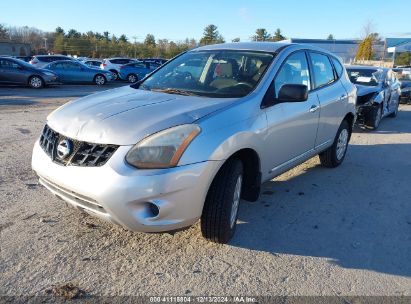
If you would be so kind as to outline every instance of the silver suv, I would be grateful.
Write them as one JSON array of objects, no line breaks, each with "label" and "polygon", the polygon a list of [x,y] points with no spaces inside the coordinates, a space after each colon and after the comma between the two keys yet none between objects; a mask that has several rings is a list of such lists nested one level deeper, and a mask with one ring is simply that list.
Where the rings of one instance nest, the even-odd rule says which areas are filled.
[{"label": "silver suv", "polygon": [[324,167],[336,167],[343,163],[355,118],[356,88],[349,80],[343,65],[336,57],[326,51],[305,45],[273,43],[235,43],[206,46],[187,52],[170,61],[138,83],[82,98],[64,105],[49,115],[41,136],[34,146],[32,166],[40,178],[40,182],[54,194],[80,209],[134,231],[155,232],[174,230],[189,226],[201,218],[201,231],[205,238],[215,242],[227,243],[234,233],[241,199],[252,201],[258,200],[261,184],[318,154]]},{"label": "silver suv", "polygon": [[125,58],[111,58],[107,59],[104,59],[100,66],[101,69],[106,70],[112,72],[114,80],[118,80],[119,79],[120,69],[121,66],[131,63],[137,62],[139,61],[135,59]]}]

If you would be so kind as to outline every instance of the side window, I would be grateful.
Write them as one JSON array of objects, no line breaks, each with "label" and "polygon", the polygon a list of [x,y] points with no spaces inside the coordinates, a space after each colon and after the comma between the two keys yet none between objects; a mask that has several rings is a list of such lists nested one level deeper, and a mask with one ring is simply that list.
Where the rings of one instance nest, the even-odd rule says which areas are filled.
[{"label": "side window", "polygon": [[318,88],[334,82],[334,75],[332,66],[330,61],[329,60],[328,56],[321,54],[312,52],[311,54],[310,52],[311,61],[313,69],[315,84],[315,88]]},{"label": "side window", "polygon": [[288,57],[282,66],[274,81],[275,91],[276,98],[281,88],[285,84],[302,84],[307,86],[310,91],[310,78],[307,60],[304,52],[297,52]]},{"label": "side window", "polygon": [[139,68],[145,68],[146,67],[145,64],[141,63],[138,63],[134,64],[134,67]]},{"label": "side window", "polygon": [[343,72],[343,68],[339,61],[336,58],[332,57],[331,57],[336,71],[338,77],[342,77],[341,76]]}]

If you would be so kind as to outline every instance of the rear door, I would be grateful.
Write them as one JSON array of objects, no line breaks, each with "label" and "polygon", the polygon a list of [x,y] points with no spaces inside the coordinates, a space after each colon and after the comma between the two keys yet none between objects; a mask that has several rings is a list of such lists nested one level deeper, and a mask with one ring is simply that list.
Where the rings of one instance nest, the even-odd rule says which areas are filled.
[{"label": "rear door", "polygon": [[334,141],[335,136],[344,116],[345,110],[345,105],[348,99],[348,95],[340,80],[339,80],[343,72],[343,69],[338,69],[339,73],[334,68],[331,58],[327,55],[319,52],[309,51],[310,65],[313,77],[314,87],[314,91],[317,96],[320,103],[320,116],[317,137],[315,143],[316,148],[320,148],[328,145]]},{"label": "rear door", "polygon": [[274,98],[276,98],[281,88],[285,84],[302,84],[307,86],[309,91],[308,98],[305,102],[284,102],[276,104],[266,109],[267,125],[266,149],[267,153],[266,157],[270,161],[272,168],[271,172],[281,171],[286,166],[290,163],[297,161],[313,151],[317,132],[319,117],[319,103],[316,92],[311,91],[310,71],[305,51],[297,51],[289,56],[283,63],[274,80]]},{"label": "rear door", "polygon": [[64,63],[66,71],[66,76],[67,82],[75,83],[86,82],[88,78],[88,74],[87,72],[81,65],[76,62],[68,62],[68,61]]}]

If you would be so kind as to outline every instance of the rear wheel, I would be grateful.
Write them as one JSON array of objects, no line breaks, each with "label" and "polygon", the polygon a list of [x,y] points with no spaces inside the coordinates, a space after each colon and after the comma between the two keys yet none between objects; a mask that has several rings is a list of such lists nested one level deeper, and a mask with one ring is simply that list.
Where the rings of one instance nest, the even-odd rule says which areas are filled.
[{"label": "rear wheel", "polygon": [[98,74],[94,77],[94,81],[96,85],[104,85],[106,83],[106,79],[103,75],[99,74]]},{"label": "rear wheel", "polygon": [[333,145],[326,150],[319,154],[320,161],[322,165],[326,167],[333,168],[339,166],[344,160],[347,149],[350,136],[350,127],[347,121],[345,119],[341,124],[334,141]]},{"label": "rear wheel", "polygon": [[377,129],[381,121],[382,117],[382,104],[381,104],[372,108],[372,109],[366,118],[366,120],[365,124],[372,129],[375,130]]},{"label": "rear wheel", "polygon": [[396,102],[394,110],[388,117],[394,118],[398,115],[399,101],[399,97],[397,101],[398,102]]},{"label": "rear wheel", "polygon": [[133,74],[129,74],[127,77],[128,82],[133,83],[137,82],[138,80],[138,79],[137,75]]},{"label": "rear wheel", "polygon": [[113,80],[119,80],[119,73],[115,70],[110,70],[110,71],[113,75]]},{"label": "rear wheel", "polygon": [[28,83],[31,88],[38,89],[43,87],[44,86],[44,82],[42,78],[38,76],[33,76],[29,79]]},{"label": "rear wheel", "polygon": [[235,231],[241,194],[243,179],[243,167],[242,162],[238,159],[234,158],[228,160],[219,171],[212,183],[208,192],[201,217],[201,230],[204,237],[213,242],[226,244],[231,238]]}]

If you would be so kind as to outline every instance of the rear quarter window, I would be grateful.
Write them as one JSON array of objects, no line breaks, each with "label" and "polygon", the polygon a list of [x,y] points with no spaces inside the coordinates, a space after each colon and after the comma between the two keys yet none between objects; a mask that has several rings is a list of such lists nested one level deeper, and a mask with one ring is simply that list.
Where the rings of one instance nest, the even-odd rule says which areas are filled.
[{"label": "rear quarter window", "polygon": [[331,58],[333,63],[337,74],[338,78],[341,77],[341,76],[343,72],[343,68],[339,61],[336,58],[332,57]]}]

